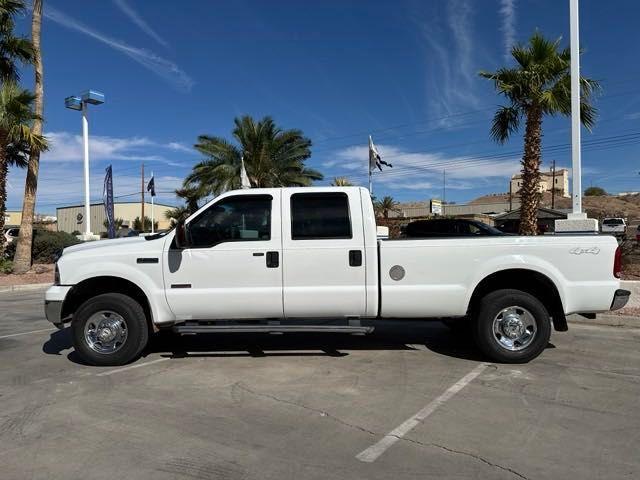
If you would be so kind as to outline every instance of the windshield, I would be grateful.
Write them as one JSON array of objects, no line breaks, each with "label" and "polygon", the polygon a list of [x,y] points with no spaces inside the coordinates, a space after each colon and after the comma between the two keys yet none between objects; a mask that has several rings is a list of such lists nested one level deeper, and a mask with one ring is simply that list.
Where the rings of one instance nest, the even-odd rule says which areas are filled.
[{"label": "windshield", "polygon": [[618,218],[613,218],[611,219],[605,219],[603,222],[604,225],[620,225],[624,224],[624,221],[622,219]]}]

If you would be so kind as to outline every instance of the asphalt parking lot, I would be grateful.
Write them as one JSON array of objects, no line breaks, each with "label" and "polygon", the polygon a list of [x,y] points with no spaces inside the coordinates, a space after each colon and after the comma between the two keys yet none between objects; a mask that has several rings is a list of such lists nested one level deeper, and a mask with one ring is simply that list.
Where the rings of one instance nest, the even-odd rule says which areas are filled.
[{"label": "asphalt parking lot", "polygon": [[554,333],[549,348],[529,365],[497,365],[484,363],[470,344],[458,340],[438,322],[388,322],[368,337],[336,335],[228,335],[156,338],[143,358],[126,367],[99,368],[82,365],[72,351],[68,331],[53,329],[43,317],[42,292],[0,293],[0,479],[279,479],[528,478],[640,478],[640,412],[640,329],[571,325],[569,333]]}]

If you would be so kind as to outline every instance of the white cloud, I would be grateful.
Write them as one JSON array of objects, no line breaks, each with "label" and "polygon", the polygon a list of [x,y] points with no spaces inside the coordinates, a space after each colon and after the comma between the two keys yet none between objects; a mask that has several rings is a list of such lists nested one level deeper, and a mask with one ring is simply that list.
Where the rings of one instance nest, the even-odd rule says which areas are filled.
[{"label": "white cloud", "polygon": [[52,7],[47,5],[44,11],[44,16],[50,20],[72,30],[78,31],[107,45],[115,50],[124,54],[141,65],[172,84],[178,89],[184,91],[190,91],[194,83],[193,79],[177,66],[175,63],[161,57],[151,51],[131,46],[123,42],[114,39],[102,34],[60,11]]},{"label": "white cloud", "polygon": [[159,36],[139,14],[124,0],[114,0],[114,2],[119,9],[136,25],[145,33],[152,38],[157,42],[163,46],[168,47],[167,42]]},{"label": "white cloud", "polygon": [[[160,143],[145,137],[115,137],[91,135],[90,140],[90,159],[110,161],[122,160],[129,161],[155,161],[174,166],[185,166],[186,163],[165,158],[163,151],[170,153],[178,152],[183,153],[194,153],[194,150],[178,142]],[[50,149],[42,154],[43,162],[78,162],[83,160],[83,145],[82,136],[63,131],[58,132],[46,132],[45,134],[50,144]]]},{"label": "white cloud", "polygon": [[[392,164],[393,168],[374,173],[375,183],[394,189],[417,189],[440,188],[442,184],[443,170],[446,170],[447,189],[467,189],[476,188],[486,183],[509,178],[520,170],[519,158],[507,159],[475,158],[471,156],[449,156],[440,152],[408,152],[399,147],[388,145],[378,145],[379,152],[384,159]],[[365,180],[368,162],[368,146],[351,146],[336,152],[333,159],[322,164],[335,170],[331,174],[338,176],[344,175],[355,180]],[[358,169],[361,173],[353,174]]]},{"label": "white cloud", "polygon": [[196,154],[196,150],[192,147],[179,142],[170,142],[165,146],[168,148],[175,151],[183,152],[187,153]]},{"label": "white cloud", "polygon": [[[477,82],[474,60],[477,55],[478,44],[474,42],[472,21],[473,17],[473,8],[470,0],[452,0],[447,3],[446,22],[426,22],[420,25],[423,39],[427,47],[427,91],[426,95],[430,109],[435,116],[446,117],[463,109],[478,106],[479,101],[474,89]],[[450,118],[441,118],[440,124],[450,126],[457,122]]]},{"label": "white cloud", "polygon": [[505,60],[509,60],[511,57],[511,49],[515,42],[516,32],[516,5],[515,7],[516,0],[500,0],[500,7],[499,12],[502,17],[502,22],[501,31],[503,32],[504,50],[504,56]]},{"label": "white cloud", "polygon": [[624,115],[624,119],[629,120],[635,120],[640,119],[640,112],[635,112],[627,114]]},{"label": "white cloud", "polygon": [[[83,204],[84,196],[83,169],[76,166],[42,164],[40,170],[36,209],[38,213],[54,213],[56,207],[68,205]],[[116,163],[113,168],[114,197],[116,201],[140,201],[140,174],[129,169],[122,170]],[[180,202],[172,191],[181,186],[182,178],[170,175],[162,175],[156,174],[155,179],[157,196],[156,203],[176,205]],[[24,186],[24,170],[12,169],[9,176],[12,180],[8,188],[8,210],[20,209]],[[90,198],[92,203],[101,202],[104,177],[105,171],[101,168],[92,168],[90,179]]]},{"label": "white cloud", "polygon": [[[159,145],[146,138],[140,137],[122,138],[91,135],[90,140],[90,159],[95,160],[110,160],[163,161],[164,157],[147,153],[149,148]],[[81,135],[75,135],[68,132],[48,132],[44,134],[48,139],[51,146],[50,150],[42,154],[43,161],[70,162],[81,161],[83,157],[83,144]]]}]

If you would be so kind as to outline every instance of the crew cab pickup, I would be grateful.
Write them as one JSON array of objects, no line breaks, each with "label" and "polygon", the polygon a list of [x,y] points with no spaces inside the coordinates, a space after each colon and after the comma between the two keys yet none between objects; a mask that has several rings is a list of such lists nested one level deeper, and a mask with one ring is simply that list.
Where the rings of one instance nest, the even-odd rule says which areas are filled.
[{"label": "crew cab pickup", "polygon": [[470,328],[481,351],[493,361],[517,363],[530,361],[546,348],[552,330],[567,331],[566,315],[573,313],[591,314],[623,307],[630,293],[619,288],[620,255],[615,238],[606,235],[490,236],[386,240],[378,240],[374,211],[369,191],[357,186],[230,190],[211,201],[166,234],[90,242],[66,248],[56,263],[56,282],[45,294],[46,317],[59,328],[70,321],[74,348],[85,361],[98,365],[122,365],[139,357],[152,333],[169,328],[179,334],[223,332],[321,332],[370,333],[379,319],[426,319],[459,318]]}]

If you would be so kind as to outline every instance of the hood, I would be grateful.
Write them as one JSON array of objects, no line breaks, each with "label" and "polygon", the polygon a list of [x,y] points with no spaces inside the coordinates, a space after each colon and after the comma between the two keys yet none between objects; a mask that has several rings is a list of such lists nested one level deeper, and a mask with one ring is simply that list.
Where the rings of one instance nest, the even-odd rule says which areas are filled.
[{"label": "hood", "polygon": [[82,251],[102,249],[112,247],[118,247],[126,245],[131,245],[148,241],[143,237],[137,236],[139,237],[131,237],[115,239],[107,239],[91,241],[86,242],[68,247],[63,250],[63,255],[66,254]]}]

